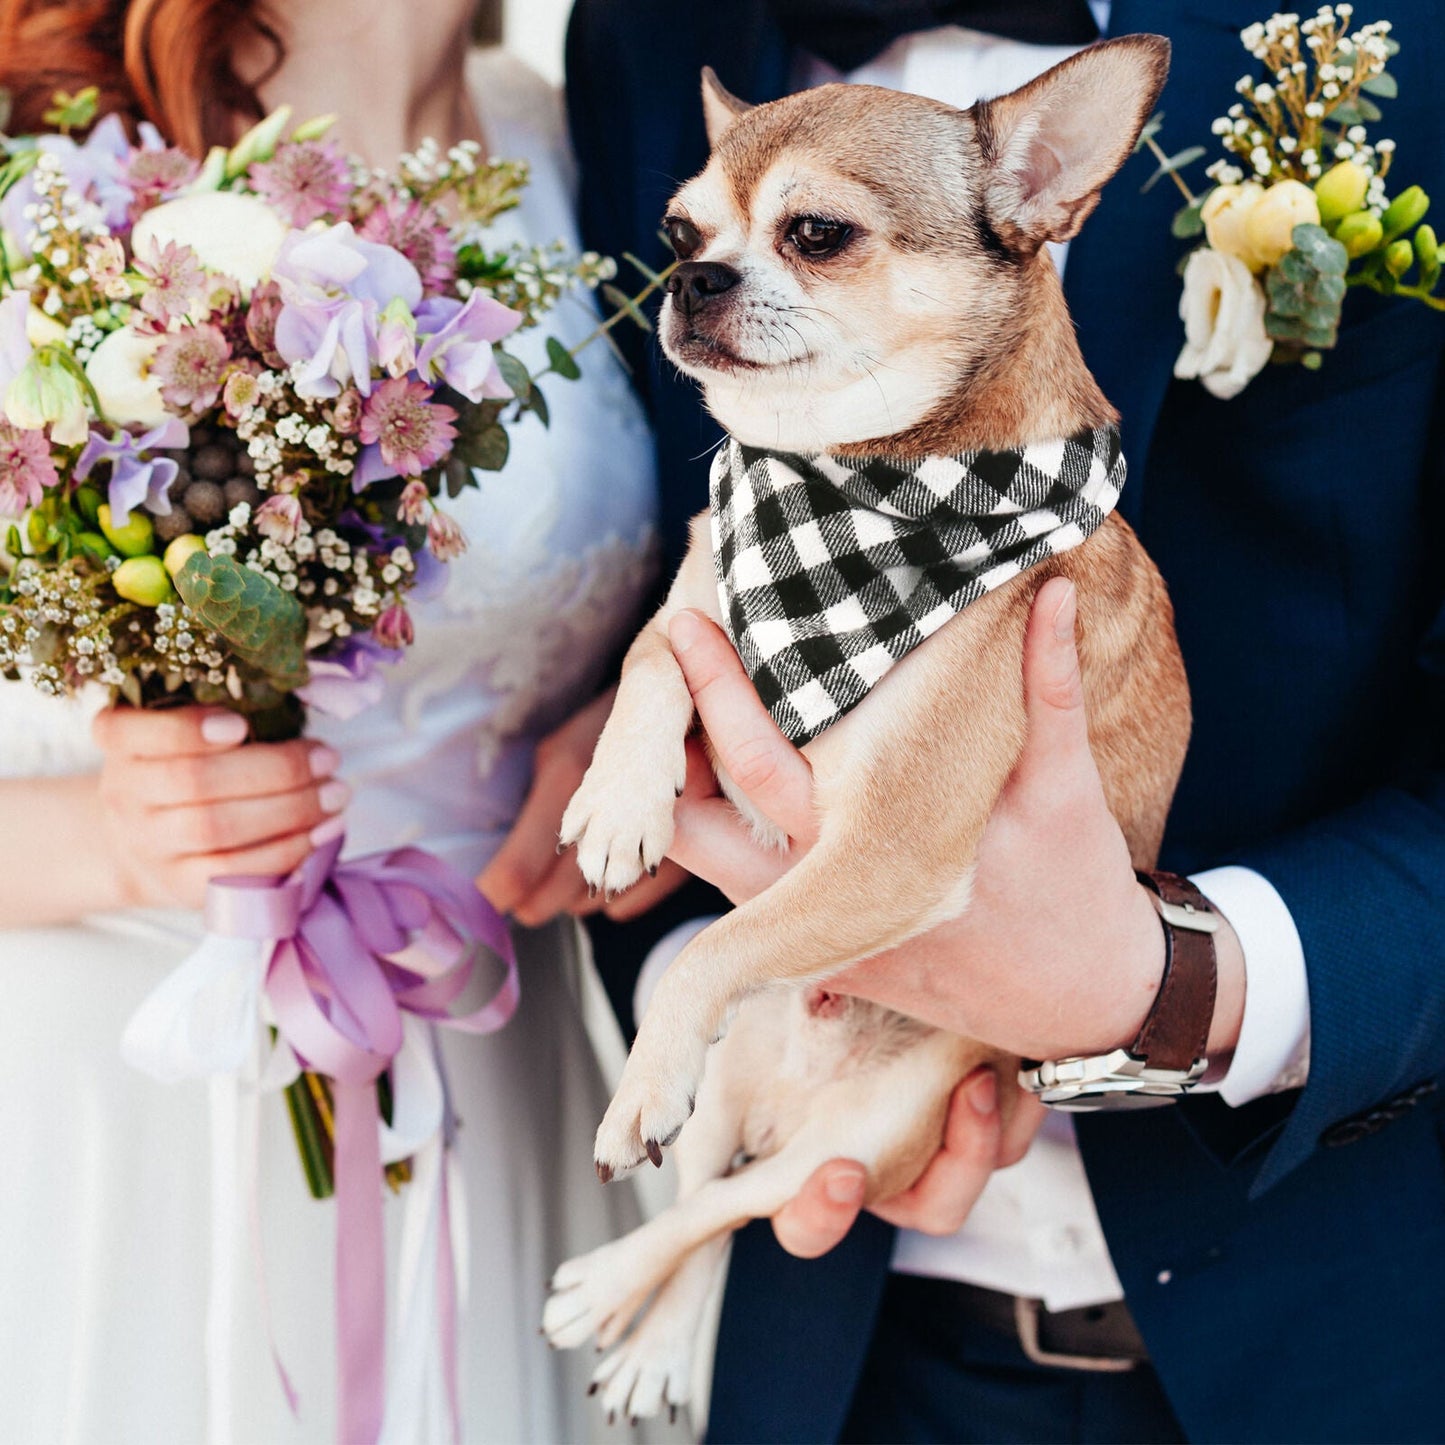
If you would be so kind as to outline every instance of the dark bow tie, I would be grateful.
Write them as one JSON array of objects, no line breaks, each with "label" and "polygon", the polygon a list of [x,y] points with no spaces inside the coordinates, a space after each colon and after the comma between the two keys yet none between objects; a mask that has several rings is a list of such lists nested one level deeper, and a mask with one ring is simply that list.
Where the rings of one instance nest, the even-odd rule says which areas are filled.
[{"label": "dark bow tie", "polygon": [[958,25],[1023,42],[1046,45],[1083,45],[1098,38],[1098,29],[1086,0],[770,0],[773,12],[790,42],[847,73],[870,61],[902,35],[947,25]]}]

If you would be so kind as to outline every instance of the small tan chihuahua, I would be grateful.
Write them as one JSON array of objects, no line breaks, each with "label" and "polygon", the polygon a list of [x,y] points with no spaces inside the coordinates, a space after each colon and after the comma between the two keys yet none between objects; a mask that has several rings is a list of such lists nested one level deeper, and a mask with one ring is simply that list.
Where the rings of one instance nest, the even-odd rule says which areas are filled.
[{"label": "small tan chihuahua", "polygon": [[[662,1154],[697,1108],[677,1150],[680,1200],[647,1226],[558,1270],[543,1325],[554,1345],[615,1344],[655,1290],[650,1311],[595,1375],[607,1411],[641,1417],[686,1403],[697,1327],[733,1229],[777,1211],[823,1161],[847,1156],[868,1166],[870,1201],[907,1188],[939,1146],[952,1088],[974,1066],[993,1061],[1008,1085],[1018,1065],[984,1046],[819,987],[850,964],[896,946],[967,909],[977,844],[1023,744],[1022,639],[1034,595],[1050,576],[1068,575],[1078,587],[1081,661],[1094,754],[1136,867],[1153,866],[1191,725],[1187,688],[1163,581],[1110,502],[1098,524],[984,589],[867,680],[872,690],[807,741],[819,820],[818,843],[779,881],[693,938],[659,981],[594,1151],[604,1181]],[[1084,364],[1045,242],[1072,238],[1137,139],[1167,74],[1168,42],[1138,35],[1091,46],[1017,91],[966,111],[875,87],[830,85],[751,109],[703,73],[710,164],[675,197],[665,223],[680,260],[662,311],[661,338],[668,357],[703,384],[707,403],[743,456],[788,453],[843,478],[878,457],[927,481],[937,460],[1063,446],[1055,439],[1105,435],[1118,419]],[[561,829],[590,884],[616,893],[666,855],[695,709],[667,636],[675,612],[695,607],[727,627],[748,660],[715,551],[704,516],[666,603],[628,651],[616,704]],[[763,838],[778,834],[722,776],[719,782]]]}]

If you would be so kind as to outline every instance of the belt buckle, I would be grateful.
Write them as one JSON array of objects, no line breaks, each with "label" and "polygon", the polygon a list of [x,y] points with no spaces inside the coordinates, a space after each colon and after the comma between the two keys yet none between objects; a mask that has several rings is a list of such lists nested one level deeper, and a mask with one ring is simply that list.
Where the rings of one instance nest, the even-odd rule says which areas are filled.
[{"label": "belt buckle", "polygon": [[1041,1300],[1015,1296],[1013,1303],[1015,1327],[1023,1353],[1032,1362],[1045,1366],[1103,1373],[1122,1373],[1132,1370],[1140,1362],[1129,1358],[1082,1356],[1057,1353],[1042,1348],[1040,1341],[1040,1319],[1043,1312],[1043,1304]]}]

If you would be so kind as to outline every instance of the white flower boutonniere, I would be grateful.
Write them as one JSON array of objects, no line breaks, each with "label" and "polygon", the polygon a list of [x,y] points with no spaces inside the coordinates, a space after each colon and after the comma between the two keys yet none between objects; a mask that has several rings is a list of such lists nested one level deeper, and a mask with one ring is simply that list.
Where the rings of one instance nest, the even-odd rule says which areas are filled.
[{"label": "white flower boutonniere", "polygon": [[1351,4],[1322,5],[1313,17],[1278,14],[1241,32],[1242,45],[1266,68],[1265,77],[1243,76],[1235,85],[1239,98],[1211,127],[1228,154],[1206,169],[1213,187],[1196,196],[1179,173],[1206,153],[1201,145],[1167,157],[1156,140],[1163,116],[1148,123],[1139,144],[1152,150],[1161,164],[1144,189],[1168,175],[1187,200],[1172,224],[1176,237],[1205,239],[1181,264],[1184,286],[1180,310],[1187,337],[1174,371],[1179,378],[1198,379],[1217,397],[1233,397],[1270,361],[1318,368],[1336,340],[1347,289],[1363,285],[1383,294],[1408,296],[1445,311],[1445,295],[1435,294],[1445,266],[1445,248],[1424,219],[1430,200],[1417,185],[1388,198],[1385,185],[1395,148],[1391,139],[1369,140],[1368,125],[1382,118],[1373,98],[1395,97],[1398,88],[1386,65],[1399,48],[1385,20],[1350,31]]}]

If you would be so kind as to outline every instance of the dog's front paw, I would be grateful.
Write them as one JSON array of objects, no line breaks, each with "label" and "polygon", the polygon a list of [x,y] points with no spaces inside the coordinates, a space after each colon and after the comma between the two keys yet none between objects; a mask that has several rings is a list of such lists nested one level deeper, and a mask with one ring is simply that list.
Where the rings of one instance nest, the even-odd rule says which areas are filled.
[{"label": "dog's front paw", "polygon": [[680,1409],[689,1404],[696,1325],[692,1318],[674,1319],[674,1313],[665,1307],[665,1298],[659,1298],[629,1337],[596,1367],[588,1393],[600,1395],[599,1402],[610,1424],[620,1418],[632,1422],[657,1417],[665,1408],[674,1422]]},{"label": "dog's front paw", "polygon": [[560,837],[561,846],[576,845],[578,866],[591,887],[614,895],[632,886],[645,870],[656,871],[673,839],[675,805],[686,778],[686,750],[681,738],[673,746],[659,747],[655,741],[632,746],[620,745],[604,736],[593,762],[563,815]]},{"label": "dog's front paw", "polygon": [[650,1293],[650,1277],[630,1254],[630,1236],[562,1264],[549,1283],[550,1294],[544,1307],[542,1330],[550,1344],[557,1349],[577,1348],[595,1336],[599,1350],[608,1348],[619,1339]]},{"label": "dog's front paw", "polygon": [[616,1093],[597,1132],[594,1154],[598,1174],[605,1182],[629,1172],[647,1158],[660,1168],[664,1149],[673,1143],[692,1113],[706,1053],[706,1042],[692,1037],[685,1022],[663,1025],[656,1007],[659,1000],[656,996],[635,1042]]}]

